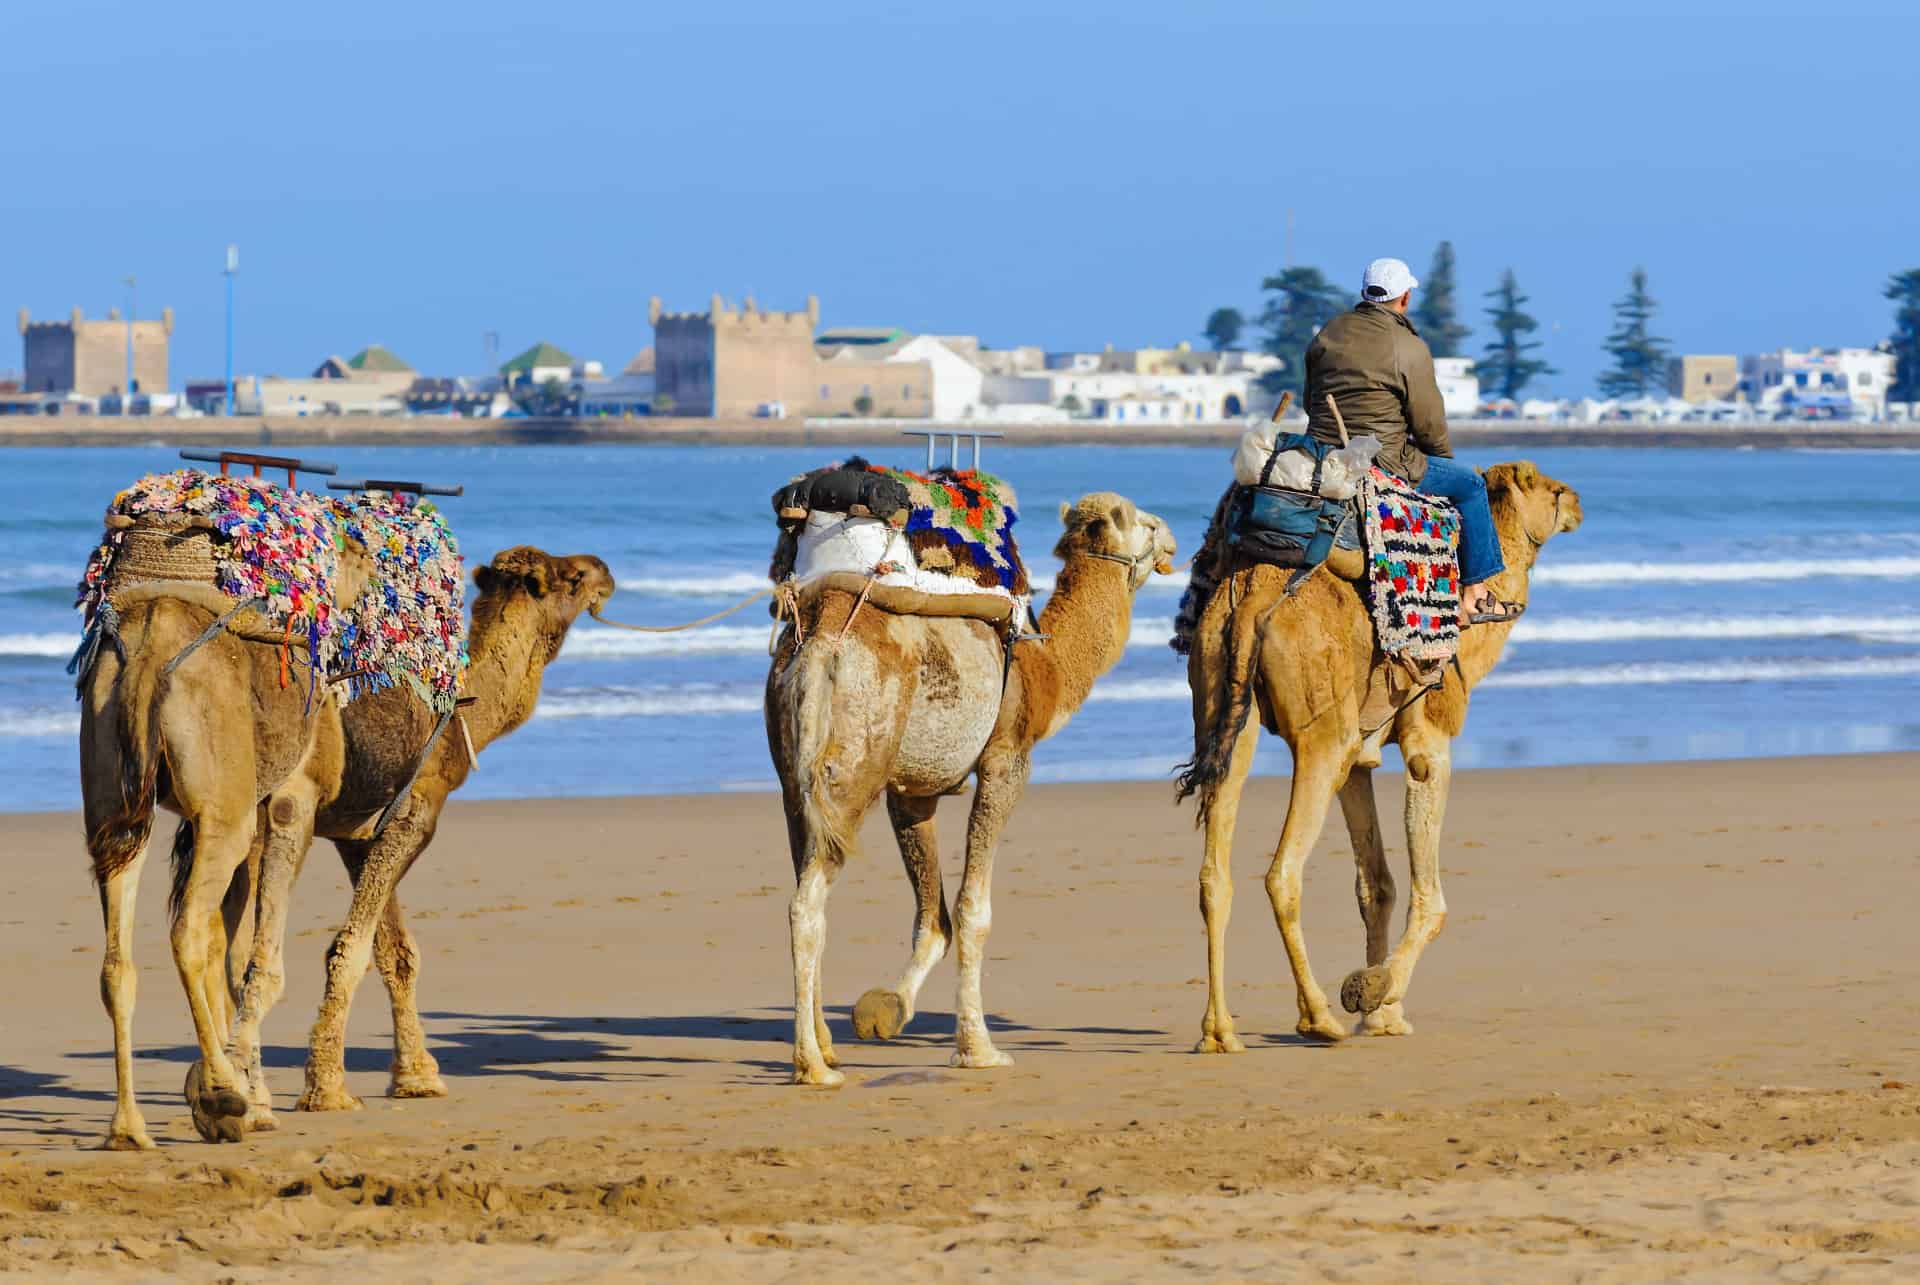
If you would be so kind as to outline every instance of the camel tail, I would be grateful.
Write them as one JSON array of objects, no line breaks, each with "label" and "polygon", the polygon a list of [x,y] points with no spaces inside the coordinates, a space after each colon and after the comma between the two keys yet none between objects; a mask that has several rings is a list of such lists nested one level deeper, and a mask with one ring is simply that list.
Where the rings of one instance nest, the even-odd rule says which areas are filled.
[{"label": "camel tail", "polygon": [[1234,748],[1247,725],[1254,703],[1254,684],[1259,650],[1257,636],[1266,613],[1235,609],[1229,617],[1222,635],[1214,639],[1196,638],[1191,674],[1208,670],[1204,658],[1217,647],[1224,646],[1224,663],[1213,665],[1212,690],[1204,694],[1195,687],[1194,756],[1179,767],[1176,782],[1176,802],[1198,795],[1197,825],[1204,826],[1231,765]]},{"label": "camel tail", "polygon": [[176,829],[171,852],[171,882],[168,899],[169,919],[174,920],[178,918],[194,868],[195,844],[195,829],[192,820],[183,818]]},{"label": "camel tail", "polygon": [[832,799],[831,748],[835,679],[831,654],[822,660],[827,670],[800,684],[800,698],[790,706],[789,742],[794,748],[793,762],[804,820],[816,857],[836,863],[844,862],[853,847],[853,838],[843,821],[843,811]]},{"label": "camel tail", "polygon": [[108,665],[103,663],[95,672],[94,682],[111,682],[115,688],[112,701],[115,751],[118,761],[120,789],[117,807],[89,834],[88,847],[96,880],[103,884],[130,864],[144,851],[150,838],[156,804],[156,787],[162,756],[158,711],[169,686],[169,676],[163,671],[156,674],[148,692],[143,697],[136,669],[138,658],[107,673]]}]

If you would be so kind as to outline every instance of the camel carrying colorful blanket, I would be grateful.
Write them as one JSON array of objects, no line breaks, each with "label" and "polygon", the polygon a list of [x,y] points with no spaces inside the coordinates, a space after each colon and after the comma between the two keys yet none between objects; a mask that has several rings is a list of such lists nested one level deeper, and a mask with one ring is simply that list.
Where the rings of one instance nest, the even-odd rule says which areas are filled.
[{"label": "camel carrying colorful blanket", "polygon": [[[1426,663],[1445,662],[1453,657],[1459,644],[1458,511],[1449,502],[1419,493],[1403,479],[1372,466],[1352,503],[1359,509],[1365,558],[1363,596],[1367,600],[1378,647],[1384,656]],[[1189,655],[1202,615],[1217,586],[1236,568],[1227,533],[1238,485],[1222,495],[1193,564],[1189,584],[1182,597],[1169,646],[1179,655]]]},{"label": "camel carrying colorful blanket", "polygon": [[[236,602],[262,599],[261,610],[273,627],[302,642],[313,683],[333,683],[343,699],[405,683],[439,713],[453,708],[467,661],[463,608],[464,572],[457,544],[434,505],[405,494],[367,493],[325,498],[249,477],[232,477],[185,469],[144,477],[118,495],[108,510],[109,531],[90,557],[76,597],[89,633],[115,584],[115,564],[131,531],[112,519],[178,515],[205,518],[212,526],[213,585]],[[365,589],[351,605],[338,602],[339,558],[350,544],[367,555],[370,569]]]},{"label": "camel carrying colorful blanket", "polygon": [[1404,480],[1375,466],[1361,485],[1359,497],[1367,562],[1368,597],[1379,648],[1386,656],[1440,663],[1451,659],[1458,649],[1460,591],[1458,560],[1460,521],[1458,510],[1449,502],[1419,493]]}]

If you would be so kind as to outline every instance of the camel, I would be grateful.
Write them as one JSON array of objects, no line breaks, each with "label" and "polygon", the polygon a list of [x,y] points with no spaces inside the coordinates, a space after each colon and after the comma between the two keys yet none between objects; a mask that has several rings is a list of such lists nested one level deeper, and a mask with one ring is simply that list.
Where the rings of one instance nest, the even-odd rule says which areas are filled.
[{"label": "camel", "polygon": [[[1315,575],[1287,602],[1281,596],[1289,571],[1255,565],[1224,578],[1203,614],[1190,658],[1196,756],[1181,778],[1180,797],[1197,792],[1206,845],[1199,894],[1207,939],[1209,994],[1196,1053],[1243,1052],[1226,999],[1225,936],[1233,898],[1229,855],[1241,793],[1262,725],[1289,743],[1294,764],[1288,813],[1265,884],[1296,984],[1299,1036],[1328,1043],[1348,1037],[1311,970],[1299,920],[1303,869],[1336,793],[1344,810],[1357,866],[1356,893],[1366,937],[1366,967],[1349,975],[1340,989],[1344,1008],[1362,1015],[1359,1032],[1383,1036],[1412,1034],[1403,1005],[1418,958],[1440,931],[1447,912],[1440,884],[1439,839],[1450,784],[1452,740],[1462,729],[1472,688],[1496,666],[1513,624],[1469,628],[1442,685],[1414,701],[1402,693],[1379,728],[1362,727],[1362,704],[1370,682],[1381,683],[1368,608],[1355,585],[1330,574]],[[1583,517],[1577,493],[1525,462],[1495,464],[1484,475],[1507,570],[1492,582],[1497,597],[1524,603],[1539,550],[1553,535],[1577,529]],[[1406,824],[1412,887],[1403,934],[1389,955],[1388,928],[1397,893],[1383,848],[1371,775],[1385,743],[1398,743],[1406,762]]]},{"label": "camel", "polygon": [[[152,1147],[132,1092],[131,911],[157,804],[182,815],[175,843],[173,948],[201,1048],[185,1088],[196,1126],[208,1141],[230,1141],[273,1124],[258,1052],[258,1024],[282,990],[282,943],[288,894],[314,834],[333,838],[356,886],[347,922],[327,951],[327,989],[310,1051],[303,1110],[358,1107],[344,1087],[344,1025],[351,994],[373,956],[393,998],[395,1053],[391,1091],[397,1096],[436,1096],[445,1092],[420,1028],[415,995],[419,957],[392,889],[432,837],[441,806],[470,770],[460,735],[443,734],[421,760],[436,720],[420,701],[399,688],[360,698],[342,709],[320,699],[307,711],[304,684],[280,687],[277,655],[245,634],[219,633],[169,677],[163,667],[217,615],[215,605],[163,586],[127,597],[121,608],[125,660],[106,652],[83,688],[82,777],[89,840],[108,930],[101,990],[114,1027],[118,1103],[105,1145],[114,1150]],[[476,750],[519,727],[532,713],[543,674],[580,612],[601,606],[614,590],[610,572],[592,556],[554,557],[521,545],[477,570],[466,691],[476,702],[462,714]],[[231,941],[248,900],[258,902],[245,979],[236,999],[221,982],[220,932]],[[374,833],[381,812],[404,789],[407,796],[384,831]]]},{"label": "camel", "polygon": [[[789,908],[795,992],[794,1083],[830,1087],[843,1083],[822,1009],[821,967],[830,887],[854,849],[859,823],[882,793],[917,903],[908,964],[896,987],[869,991],[856,1005],[855,1028],[863,1038],[892,1038],[912,1018],[921,984],[957,938],[959,952],[954,1067],[987,1068],[1012,1064],[990,1039],[981,998],[981,967],[991,921],[990,880],[997,839],[1026,785],[1033,746],[1062,728],[1087,697],[1096,679],[1119,661],[1129,638],[1133,597],[1154,570],[1170,571],[1174,544],[1166,523],[1114,493],[1094,493],[1060,509],[1065,531],[1054,552],[1065,564],[1038,623],[1043,639],[1016,643],[1009,665],[997,630],[979,620],[895,615],[859,604],[854,595],[828,590],[804,606],[799,627],[785,630],[769,670],[764,707],[770,751],[781,782],[797,888]],[[934,819],[939,799],[960,789],[969,775],[976,776],[962,887],[949,917],[936,846]]]}]

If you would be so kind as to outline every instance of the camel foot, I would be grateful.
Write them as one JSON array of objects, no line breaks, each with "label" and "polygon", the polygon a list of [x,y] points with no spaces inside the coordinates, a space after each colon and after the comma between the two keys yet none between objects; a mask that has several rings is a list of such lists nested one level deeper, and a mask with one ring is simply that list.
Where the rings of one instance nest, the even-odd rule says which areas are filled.
[{"label": "camel foot", "polygon": [[363,1102],[340,1086],[323,1086],[309,1084],[296,1104],[296,1110],[306,1112],[343,1111],[363,1109]]},{"label": "camel foot", "polygon": [[267,1108],[256,1106],[241,1122],[246,1133],[261,1133],[278,1131],[279,1126],[277,1117]]},{"label": "camel foot", "polygon": [[203,1140],[210,1143],[239,1142],[245,1135],[244,1117],[251,1111],[252,1105],[245,1096],[231,1088],[211,1088],[207,1086],[203,1062],[196,1060],[188,1070],[183,1088],[183,1093],[196,1130]]},{"label": "camel foot", "polygon": [[956,1051],[949,1062],[952,1067],[963,1069],[993,1069],[1014,1066],[1014,1058],[989,1045],[986,1049],[978,1051]]},{"label": "camel foot", "polygon": [[1350,973],[1341,986],[1341,1003],[1349,1013],[1370,1013],[1382,1007],[1391,988],[1391,973],[1385,966],[1377,965]]},{"label": "camel foot", "polygon": [[128,1128],[115,1125],[100,1145],[100,1150],[113,1151],[143,1151],[156,1149],[155,1144],[143,1126]]},{"label": "camel foot", "polygon": [[388,1096],[397,1099],[420,1098],[435,1098],[449,1096],[447,1086],[436,1071],[396,1072],[391,1077]]},{"label": "camel foot", "polygon": [[1373,1036],[1405,1036],[1414,1034],[1414,1027],[1404,1016],[1399,1005],[1386,1005],[1364,1015],[1356,1033]]},{"label": "camel foot", "polygon": [[1350,1032],[1329,1014],[1320,1018],[1303,1018],[1296,1024],[1296,1033],[1305,1038],[1331,1044],[1345,1040]]},{"label": "camel foot", "polygon": [[856,1037],[863,1040],[890,1040],[899,1034],[908,1020],[906,1005],[902,997],[895,991],[873,988],[860,997],[853,1010],[853,1026]]},{"label": "camel foot", "polygon": [[1236,1054],[1245,1052],[1245,1045],[1235,1033],[1229,1031],[1216,1035],[1203,1035],[1194,1047],[1193,1052],[1197,1054]]},{"label": "camel foot", "polygon": [[792,1081],[795,1085],[826,1088],[837,1088],[843,1085],[846,1077],[843,1073],[823,1064],[817,1068],[810,1069],[796,1066]]}]

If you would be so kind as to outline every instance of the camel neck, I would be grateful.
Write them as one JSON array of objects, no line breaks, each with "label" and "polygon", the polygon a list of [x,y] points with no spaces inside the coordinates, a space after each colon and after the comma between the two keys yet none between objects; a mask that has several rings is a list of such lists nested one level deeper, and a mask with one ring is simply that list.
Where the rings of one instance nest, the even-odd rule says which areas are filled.
[{"label": "camel neck", "polygon": [[1039,646],[1058,674],[1060,711],[1067,714],[1078,709],[1088,697],[1095,681],[1121,660],[1130,632],[1132,604],[1131,565],[1077,555],[1065,562],[1055,588],[1039,616],[1040,631],[1049,637]]},{"label": "camel neck", "polygon": [[554,642],[548,635],[531,603],[523,598],[505,605],[498,613],[476,611],[469,641],[470,657],[465,694],[477,698],[465,717],[477,749],[517,729],[530,717],[539,694],[546,664],[554,649]]}]

